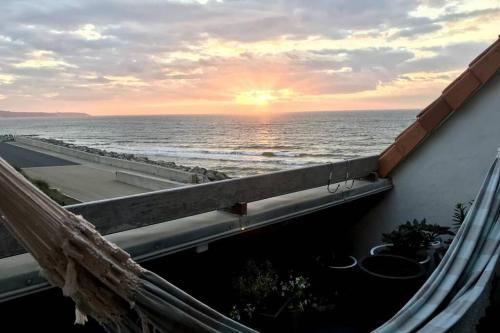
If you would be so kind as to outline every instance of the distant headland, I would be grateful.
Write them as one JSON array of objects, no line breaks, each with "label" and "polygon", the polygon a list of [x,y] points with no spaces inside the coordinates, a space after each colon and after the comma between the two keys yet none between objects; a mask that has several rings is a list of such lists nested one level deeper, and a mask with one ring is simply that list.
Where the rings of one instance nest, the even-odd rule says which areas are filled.
[{"label": "distant headland", "polygon": [[90,115],[85,113],[62,112],[49,113],[41,112],[20,112],[4,111],[0,111],[0,118],[24,118],[33,117],[56,118],[60,118],[69,117],[73,118],[82,117],[90,117]]}]

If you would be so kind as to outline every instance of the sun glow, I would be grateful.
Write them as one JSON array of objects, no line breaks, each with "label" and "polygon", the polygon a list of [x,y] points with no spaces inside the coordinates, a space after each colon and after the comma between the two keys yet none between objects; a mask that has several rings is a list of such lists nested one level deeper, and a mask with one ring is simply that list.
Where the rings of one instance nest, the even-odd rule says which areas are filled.
[{"label": "sun glow", "polygon": [[265,107],[272,103],[291,99],[295,94],[292,90],[288,89],[281,89],[277,90],[269,89],[255,89],[241,92],[236,94],[234,99],[237,104],[246,105],[260,106]]}]

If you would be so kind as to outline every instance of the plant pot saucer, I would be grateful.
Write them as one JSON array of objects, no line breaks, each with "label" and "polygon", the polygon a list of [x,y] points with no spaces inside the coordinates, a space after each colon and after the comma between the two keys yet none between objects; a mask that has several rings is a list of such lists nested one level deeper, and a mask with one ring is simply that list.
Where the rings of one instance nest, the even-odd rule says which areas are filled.
[{"label": "plant pot saucer", "polygon": [[430,243],[430,248],[433,249],[438,249],[442,247],[443,245],[443,241],[439,239]]},{"label": "plant pot saucer", "polygon": [[[390,248],[394,245],[390,243],[385,243],[387,244],[383,244],[373,247],[370,251],[370,255],[392,255],[394,254],[390,252]],[[431,259],[431,257],[427,251],[426,251],[424,256],[420,258],[415,259],[413,258],[408,258],[414,260],[415,260],[422,265],[425,265],[429,263]]]}]

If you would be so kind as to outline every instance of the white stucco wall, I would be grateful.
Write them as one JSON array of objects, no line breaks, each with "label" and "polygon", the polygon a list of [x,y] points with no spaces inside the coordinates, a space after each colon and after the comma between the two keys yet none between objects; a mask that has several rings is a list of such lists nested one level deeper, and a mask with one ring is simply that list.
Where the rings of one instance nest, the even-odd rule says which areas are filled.
[{"label": "white stucco wall", "polygon": [[457,202],[467,202],[475,197],[500,145],[500,71],[484,87],[462,106],[435,132],[403,161],[391,174],[394,184],[394,189],[360,221],[356,228],[356,234],[358,238],[356,243],[358,255],[363,256],[367,254],[370,247],[381,242],[381,232],[387,232],[409,219],[419,219],[426,218],[431,223],[450,225],[452,221],[453,208]]}]

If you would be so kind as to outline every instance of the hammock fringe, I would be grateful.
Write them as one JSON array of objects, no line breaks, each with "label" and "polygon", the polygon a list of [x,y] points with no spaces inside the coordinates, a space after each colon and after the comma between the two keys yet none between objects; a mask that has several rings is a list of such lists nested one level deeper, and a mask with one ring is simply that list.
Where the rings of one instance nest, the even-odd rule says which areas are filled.
[{"label": "hammock fringe", "polygon": [[255,331],[222,315],[154,274],[144,269],[130,258],[129,254],[107,240],[98,233],[93,225],[80,216],[75,215],[61,207],[30,183],[0,157],[0,220],[13,235],[37,261],[41,267],[44,277],[53,285],[62,289],[64,295],[72,298],[76,305],[75,312],[75,324],[85,324],[88,315],[93,316],[108,332],[138,333],[161,332],[226,332],[243,333]]}]

